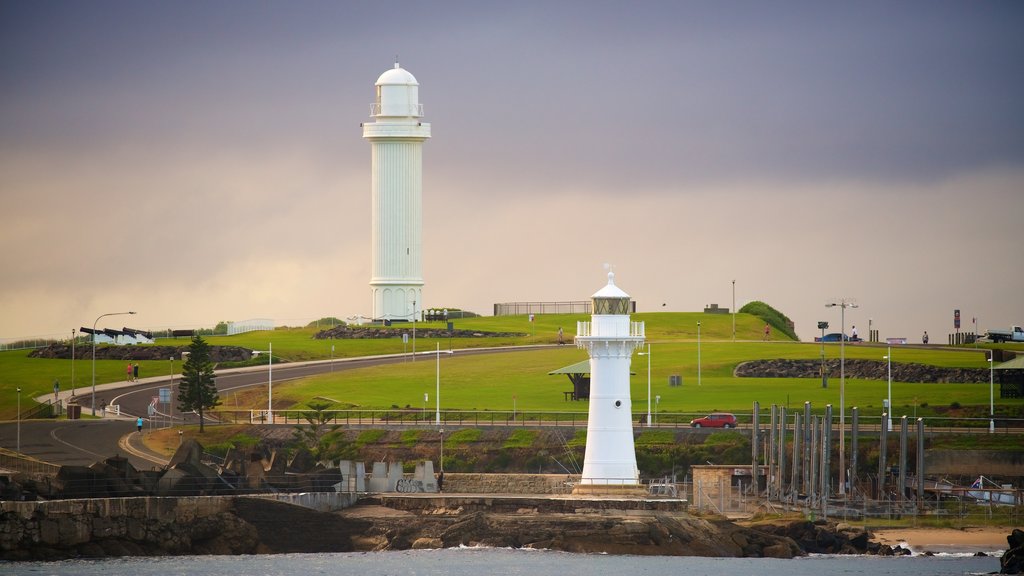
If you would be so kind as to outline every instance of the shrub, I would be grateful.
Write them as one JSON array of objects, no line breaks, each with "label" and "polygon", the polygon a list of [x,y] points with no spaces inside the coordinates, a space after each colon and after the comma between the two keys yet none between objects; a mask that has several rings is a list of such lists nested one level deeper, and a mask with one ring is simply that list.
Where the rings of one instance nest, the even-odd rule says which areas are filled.
[{"label": "shrub", "polygon": [[785,335],[795,341],[800,341],[792,327],[793,323],[788,317],[764,302],[758,301],[752,301],[743,306],[738,312],[750,314],[755,316],[763,320],[773,328],[777,332]]},{"label": "shrub", "polygon": [[506,439],[502,446],[503,449],[528,448],[532,446],[536,438],[538,433],[532,430],[516,429]]}]

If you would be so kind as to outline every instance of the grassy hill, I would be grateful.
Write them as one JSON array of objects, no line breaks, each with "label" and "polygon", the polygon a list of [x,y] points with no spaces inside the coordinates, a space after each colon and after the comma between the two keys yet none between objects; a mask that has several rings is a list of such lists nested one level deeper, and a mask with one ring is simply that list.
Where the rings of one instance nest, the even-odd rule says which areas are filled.
[{"label": "grassy hill", "polygon": [[[746,360],[776,358],[817,359],[821,353],[821,345],[795,342],[773,331],[774,342],[762,342],[764,320],[751,314],[736,314],[737,341],[732,340],[732,316],[697,313],[644,313],[632,315],[635,321],[644,321],[651,348],[651,396],[662,396],[658,408],[661,412],[697,413],[716,409],[748,412],[753,401],[801,406],[805,402],[839,404],[838,376],[826,390],[818,379],[783,379],[733,378],[734,366]],[[455,328],[493,332],[518,332],[524,336],[500,338],[416,338],[417,351],[492,346],[556,343],[558,327],[564,328],[567,346],[482,357],[441,355],[441,402],[444,409],[512,410],[553,410],[586,411],[586,402],[565,402],[563,392],[572,388],[565,376],[547,376],[551,370],[586,359],[586,353],[571,344],[576,322],[590,317],[581,315],[537,315],[531,324],[526,316],[482,317],[455,321]],[[386,409],[397,407],[423,408],[423,394],[429,394],[428,409],[435,403],[435,358],[421,356],[418,361],[330,374],[292,382],[274,384],[275,405],[300,408],[316,397],[332,398],[344,406]],[[315,340],[313,328],[295,328],[207,338],[210,343],[266,350],[272,342],[276,362],[310,360],[412,352],[412,342],[404,346],[399,334],[411,331],[411,325],[395,325],[396,338],[375,340]],[[64,390],[70,387],[72,362],[68,360],[28,359],[25,351],[0,352],[0,418],[14,419],[15,386],[23,386],[22,410],[29,406],[31,397],[50,392],[56,377]],[[922,414],[939,405],[988,405],[988,383],[960,385],[893,383],[893,404],[911,414],[915,407]],[[894,362],[916,362],[944,366],[986,368],[984,352],[971,350],[902,348],[894,350]],[[845,403],[873,413],[880,411],[885,381],[847,380]],[[632,397],[634,413],[647,412],[647,360],[638,356],[633,360]],[[266,391],[257,387],[223,399],[226,406],[245,408],[266,406]],[[124,379],[122,361],[96,361],[97,384]],[[886,348],[863,344],[846,346],[847,357],[881,360]],[[140,362],[142,377],[171,373],[170,360]],[[91,385],[91,361],[74,361],[78,389]],[[677,374],[683,378],[683,387],[668,387],[668,377]],[[701,324],[699,383],[696,340],[698,320]],[[157,344],[186,346],[187,338],[161,340]],[[838,357],[838,343],[824,346],[828,358]],[[442,323],[418,323],[416,329],[443,328]],[[1019,406],[1022,401],[1002,401],[1006,406]],[[175,373],[181,370],[180,361],[174,363]]]}]

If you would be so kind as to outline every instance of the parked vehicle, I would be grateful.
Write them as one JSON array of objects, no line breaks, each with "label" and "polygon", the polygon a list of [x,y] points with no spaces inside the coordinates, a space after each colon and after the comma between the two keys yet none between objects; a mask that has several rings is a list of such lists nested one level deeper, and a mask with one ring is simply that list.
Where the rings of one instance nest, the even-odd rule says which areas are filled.
[{"label": "parked vehicle", "polygon": [[737,424],[736,417],[730,413],[713,413],[703,417],[691,420],[690,425],[695,428],[709,427],[710,428],[735,428]]},{"label": "parked vehicle", "polygon": [[1012,326],[1012,330],[989,330],[987,334],[988,338],[993,342],[1006,342],[1010,341],[1015,342],[1024,342],[1024,330],[1019,326]]},{"label": "parked vehicle", "polygon": [[815,337],[815,342],[838,342],[844,340],[848,342],[851,341],[851,338],[843,334],[839,333],[830,333],[822,337]]}]

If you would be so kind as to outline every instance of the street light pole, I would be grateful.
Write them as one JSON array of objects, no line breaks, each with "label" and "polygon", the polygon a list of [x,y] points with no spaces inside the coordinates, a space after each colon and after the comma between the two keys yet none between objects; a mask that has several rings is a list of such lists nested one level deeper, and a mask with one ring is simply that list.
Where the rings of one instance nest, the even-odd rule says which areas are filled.
[{"label": "street light pole", "polygon": [[173,405],[175,400],[174,391],[174,356],[169,356],[170,366],[170,393],[169,416],[169,423],[172,428],[173,426]]},{"label": "street light pole", "polygon": [[648,364],[647,393],[647,413],[646,426],[651,427],[652,423],[651,400],[651,346],[649,341],[647,344],[647,352],[641,352],[637,354],[647,356]]},{"label": "street light pole", "polygon": [[839,494],[845,496],[846,492],[845,479],[846,481],[845,458],[845,406],[844,402],[845,396],[845,308],[856,308],[859,306],[850,299],[843,298],[836,302],[827,303],[825,307],[835,307],[837,306],[841,308],[841,330],[840,339],[841,361],[840,406],[840,432],[839,437],[840,441],[839,454]]},{"label": "street light pole", "polygon": [[697,353],[698,367],[698,386],[701,386],[701,344],[700,335],[701,323],[699,320],[697,323]]},{"label": "street light pole", "polygon": [[71,371],[72,391],[71,398],[74,398],[75,394],[75,373],[74,369],[75,351],[75,338],[76,330],[72,328],[72,346],[71,367]]},{"label": "street light pole", "polygon": [[20,453],[20,400],[21,388],[20,385],[17,389],[17,436],[16,451]]},{"label": "street light pole", "polygon": [[268,356],[269,354],[268,370],[268,422],[273,424],[272,397],[272,364],[273,360],[272,347],[272,341],[268,345]]},{"label": "street light pole", "polygon": [[436,407],[436,425],[440,426],[441,422],[440,411],[440,369],[440,365],[439,361],[440,357],[440,352],[439,343],[438,341],[436,352],[436,389],[435,393]]},{"label": "street light pole", "polygon": [[735,296],[735,285],[736,281],[735,278],[732,282],[732,339],[735,343],[736,335],[736,319]]},{"label": "street light pole", "polygon": [[888,414],[886,423],[888,431],[892,431],[892,411],[891,388],[892,384],[891,365],[891,345],[888,348],[888,354],[884,357],[887,361],[887,370],[888,392],[887,397],[888,407],[887,412]]},{"label": "street light pole", "polygon": [[266,353],[269,355],[268,371],[268,399],[267,422],[273,425],[272,394],[272,364],[273,360],[272,347],[272,342],[270,342],[267,351],[253,350],[252,352],[254,356],[261,353]]},{"label": "street light pole", "polygon": [[994,351],[990,351],[990,356],[988,360],[990,365],[990,422],[989,433],[994,433]]},{"label": "street light pole", "polygon": [[92,416],[96,416],[96,402],[95,404],[96,386],[95,364],[96,356],[96,327],[99,319],[107,316],[122,315],[133,315],[137,313],[133,311],[126,312],[122,312],[102,314],[96,318],[93,325],[92,336],[92,384],[91,407]]}]

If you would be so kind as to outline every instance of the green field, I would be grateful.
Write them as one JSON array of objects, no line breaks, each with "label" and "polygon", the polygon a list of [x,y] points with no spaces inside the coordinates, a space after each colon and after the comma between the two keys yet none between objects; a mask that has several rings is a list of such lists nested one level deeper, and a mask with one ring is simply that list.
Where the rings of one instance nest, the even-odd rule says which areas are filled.
[{"label": "green field", "polygon": [[[839,409],[839,376],[834,374],[826,390],[818,379],[733,378],[735,365],[752,359],[820,359],[821,348],[819,344],[784,341],[761,342],[762,320],[745,314],[736,315],[737,341],[732,341],[732,316],[697,313],[649,313],[632,315],[635,321],[644,321],[651,346],[651,395],[660,396],[659,413],[691,413],[718,410],[749,412],[753,401],[799,407],[807,400],[820,407],[830,403]],[[556,343],[558,326],[565,330],[566,346],[485,356],[440,355],[442,409],[485,410],[552,411],[586,411],[586,402],[565,402],[563,392],[572,388],[566,376],[549,376],[547,372],[588,358],[571,343],[576,321],[589,319],[584,315],[538,315],[532,324],[523,316],[474,318],[454,321],[457,329],[520,333],[524,336],[497,338],[416,339],[419,352],[478,347]],[[275,405],[301,407],[318,396],[339,401],[339,406],[371,409],[424,408],[424,392],[430,396],[425,408],[434,408],[437,364],[433,355],[398,364],[327,374],[299,381],[274,383]],[[312,329],[282,329],[241,335],[208,337],[209,343],[265,350],[273,343],[275,362],[327,359],[336,358],[412,352],[412,341],[405,347],[400,338],[377,340],[314,340]],[[22,410],[31,404],[30,397],[50,392],[56,377],[65,391],[71,384],[71,360],[27,359],[27,351],[0,352],[0,418],[13,419],[17,385],[23,387]],[[988,406],[989,384],[929,384],[893,382],[894,413],[929,415],[934,408],[954,404]],[[982,368],[988,365],[983,349],[894,348],[894,362],[913,362],[948,367]],[[845,407],[859,406],[865,416],[879,414],[887,382],[848,379],[845,388]],[[634,355],[632,385],[633,412],[647,412],[647,357]],[[123,361],[96,361],[97,383],[124,380]],[[846,357],[881,361],[886,352],[885,346],[846,345]],[[141,377],[170,373],[169,360],[140,362]],[[74,362],[78,389],[91,384],[91,361]],[[701,378],[697,381],[697,321],[701,322]],[[827,358],[839,357],[839,344],[825,345]],[[683,378],[682,387],[668,387],[669,376],[677,374]],[[262,399],[243,397],[254,407],[265,406],[265,394]],[[1001,405],[1018,410],[1023,401],[1000,401]],[[187,345],[188,339],[158,341],[165,345]],[[223,398],[225,407],[236,407],[239,397]],[[444,327],[439,323],[422,323],[416,330]],[[411,330],[409,325],[393,327],[397,334]]]}]

